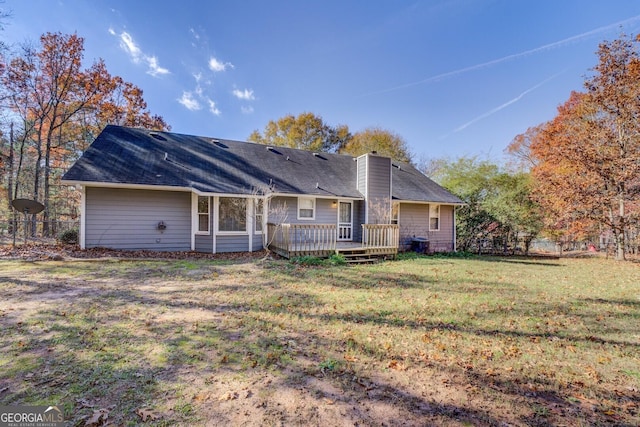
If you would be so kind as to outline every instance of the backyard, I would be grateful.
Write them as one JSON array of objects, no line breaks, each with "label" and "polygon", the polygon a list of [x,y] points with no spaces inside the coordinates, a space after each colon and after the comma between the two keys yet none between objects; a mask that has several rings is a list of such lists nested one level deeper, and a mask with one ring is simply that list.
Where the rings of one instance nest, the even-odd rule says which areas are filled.
[{"label": "backyard", "polygon": [[432,257],[406,256],[399,260],[359,266],[311,265],[278,259],[239,256],[227,259],[137,259],[47,260],[1,259],[0,264],[0,405],[59,405],[72,426],[126,425],[405,425],[498,426],[573,425],[639,425],[640,417],[640,264],[595,258],[549,258]]}]

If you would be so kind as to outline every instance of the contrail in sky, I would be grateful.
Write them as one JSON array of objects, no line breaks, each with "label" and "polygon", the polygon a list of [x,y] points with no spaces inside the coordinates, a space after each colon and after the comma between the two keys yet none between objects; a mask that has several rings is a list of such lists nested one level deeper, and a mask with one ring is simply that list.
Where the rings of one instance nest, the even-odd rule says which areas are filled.
[{"label": "contrail in sky", "polygon": [[421,80],[378,91],[369,93],[362,96],[368,96],[381,94],[436,81],[449,77],[484,68],[504,62],[540,52],[563,46],[592,36],[630,23],[635,21],[640,20],[640,14],[631,18],[612,24],[605,26],[558,41],[554,42],[535,48],[518,53],[512,54],[504,57],[456,70],[444,73]]},{"label": "contrail in sky", "polygon": [[499,106],[494,108],[489,111],[484,113],[468,122],[460,126],[453,130],[453,134],[463,130],[469,126],[483,119],[488,117],[505,108],[515,103],[523,98],[524,96],[540,87],[551,80],[555,78],[567,70],[554,74],[541,82],[526,90],[516,97],[506,102]]}]

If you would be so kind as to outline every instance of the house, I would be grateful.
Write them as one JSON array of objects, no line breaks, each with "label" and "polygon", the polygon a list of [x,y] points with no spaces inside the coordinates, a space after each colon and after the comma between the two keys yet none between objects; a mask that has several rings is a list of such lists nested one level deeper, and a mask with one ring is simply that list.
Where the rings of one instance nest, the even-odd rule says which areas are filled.
[{"label": "house", "polygon": [[193,251],[213,253],[262,250],[266,246],[286,256],[305,254],[327,255],[346,248],[368,248],[369,253],[392,254],[411,247],[412,238],[428,238],[430,251],[455,251],[455,208],[461,201],[408,164],[372,153],[358,157],[329,153],[315,153],[303,150],[109,125],[106,127],[82,156],[63,176],[63,183],[76,186],[82,191],[81,208],[80,244],[82,248],[100,247],[168,251]]}]

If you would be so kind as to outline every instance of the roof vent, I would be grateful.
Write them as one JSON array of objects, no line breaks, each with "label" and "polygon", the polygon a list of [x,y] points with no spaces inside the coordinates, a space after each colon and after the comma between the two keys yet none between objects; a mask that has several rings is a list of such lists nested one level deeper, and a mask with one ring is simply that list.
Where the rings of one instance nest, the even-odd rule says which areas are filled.
[{"label": "roof vent", "polygon": [[211,141],[216,144],[220,142],[220,141],[221,140],[217,139],[212,138]]},{"label": "roof vent", "polygon": [[271,146],[268,146],[265,148],[269,151],[273,151],[274,149],[275,148]]},{"label": "roof vent", "polygon": [[400,165],[394,164],[391,165],[399,170],[401,170],[401,169]]},{"label": "roof vent", "polygon": [[149,135],[155,139],[161,141],[167,141],[167,139],[162,135],[158,133],[154,132],[150,132]]},{"label": "roof vent", "polygon": [[168,154],[166,151],[164,154],[164,160],[167,161],[168,159]]},{"label": "roof vent", "polygon": [[315,152],[312,154],[317,157],[320,155],[319,153]]}]

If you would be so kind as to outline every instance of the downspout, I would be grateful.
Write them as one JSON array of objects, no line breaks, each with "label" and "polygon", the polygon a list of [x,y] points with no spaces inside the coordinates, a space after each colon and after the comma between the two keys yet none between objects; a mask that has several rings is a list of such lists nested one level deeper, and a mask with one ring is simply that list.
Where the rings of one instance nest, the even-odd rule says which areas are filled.
[{"label": "downspout", "polygon": [[81,185],[81,192],[80,215],[80,226],[79,235],[80,233],[79,239],[80,247],[82,250],[86,249],[86,187]]}]

